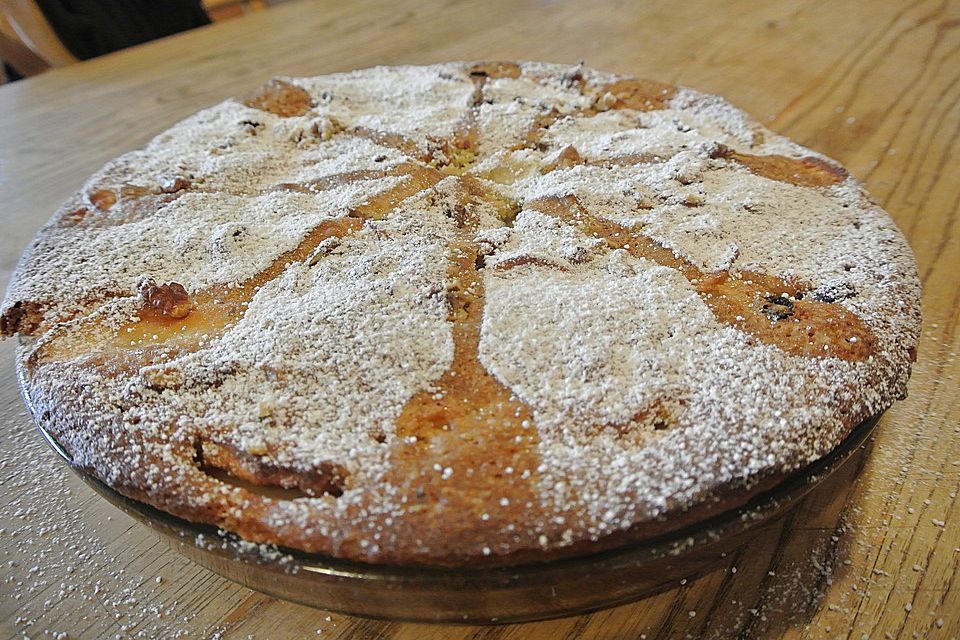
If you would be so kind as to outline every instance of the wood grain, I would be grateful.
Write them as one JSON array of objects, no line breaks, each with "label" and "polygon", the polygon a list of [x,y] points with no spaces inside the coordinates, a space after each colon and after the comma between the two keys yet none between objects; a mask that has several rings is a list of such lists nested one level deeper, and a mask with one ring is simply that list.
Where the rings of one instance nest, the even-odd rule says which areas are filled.
[{"label": "wood grain", "polygon": [[[960,502],[960,404],[957,399],[960,298],[960,184],[955,169],[960,150],[960,3],[947,1],[859,0],[837,3],[824,0],[647,2],[622,0],[503,0],[421,3],[410,0],[357,0],[351,3],[297,2],[0,87],[0,199],[5,232],[0,240],[0,268],[5,282],[22,248],[59,203],[106,160],[141,144],[177,120],[207,105],[248,90],[273,74],[310,75],[374,65],[482,58],[520,58],[572,63],[584,58],[590,66],[678,83],[724,95],[778,131],[838,159],[862,180],[908,235],[924,281],[924,335],[908,399],[889,410],[859,461],[863,471],[829,481],[783,522],[725,561],[727,566],[653,598],[592,615],[518,626],[436,627],[354,619],[280,602],[232,584],[171,553],[154,535],[111,508],[73,478],[31,432],[11,373],[0,378],[0,568],[0,637],[136,637],[480,639],[557,638],[951,638],[960,636]],[[8,364],[13,346],[0,344]]]}]

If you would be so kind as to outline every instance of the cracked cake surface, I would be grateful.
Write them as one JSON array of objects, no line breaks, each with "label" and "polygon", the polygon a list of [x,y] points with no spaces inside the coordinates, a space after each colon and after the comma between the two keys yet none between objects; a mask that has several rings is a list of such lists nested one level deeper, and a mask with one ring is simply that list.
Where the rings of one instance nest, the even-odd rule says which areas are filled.
[{"label": "cracked cake surface", "polygon": [[736,506],[829,452],[858,424],[904,395],[920,327],[920,284],[910,247],[889,217],[837,163],[773,133],[718,96],[576,66],[491,62],[379,68],[308,78],[275,78],[251,94],[201,111],[102,168],[47,223],[22,257],[0,311],[0,331],[21,336],[18,359],[24,391],[36,419],[84,469],[126,495],[188,519],[221,527],[250,540],[361,561],[407,564],[467,565],[553,558],[656,536]]}]

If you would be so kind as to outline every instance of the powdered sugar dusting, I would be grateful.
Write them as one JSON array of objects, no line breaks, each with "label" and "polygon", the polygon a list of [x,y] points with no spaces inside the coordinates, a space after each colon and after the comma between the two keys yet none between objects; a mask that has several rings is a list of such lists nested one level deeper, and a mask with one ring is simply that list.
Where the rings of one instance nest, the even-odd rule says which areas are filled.
[{"label": "powdered sugar dusting", "polygon": [[[681,88],[663,110],[597,108],[597,90],[618,78],[587,70],[526,63],[519,78],[488,77],[479,104],[467,64],[430,67],[383,68],[287,82],[309,91],[314,106],[304,115],[285,118],[231,101],[197,114],[98,172],[41,233],[17,271],[3,307],[30,300],[45,306],[47,323],[38,344],[77,339],[86,313],[104,318],[100,340],[137,310],[137,283],[144,277],[181,283],[189,291],[251,279],[325,221],[340,219],[410,180],[399,169],[471,127],[478,141],[463,165],[441,169],[475,175],[479,185],[520,212],[508,220],[480,207],[477,241],[484,250],[485,304],[479,357],[484,366],[534,411],[539,468],[516,470],[533,474],[539,502],[528,507],[528,518],[479,548],[455,550],[461,557],[511,553],[511,540],[533,540],[548,550],[603,536],[699,503],[712,489],[792,470],[825,454],[862,418],[882,410],[903,393],[919,328],[919,286],[910,249],[888,216],[848,177],[832,187],[803,187],[762,177],[715,151],[719,146],[754,155],[815,156],[767,130],[721,99]],[[241,319],[161,367],[106,375],[83,359],[44,362],[30,372],[29,393],[50,427],[79,462],[137,497],[167,501],[175,512],[226,527],[253,518],[269,540],[365,559],[393,558],[383,523],[410,513],[384,478],[391,465],[395,420],[411,396],[429,387],[449,368],[454,352],[446,295],[451,286],[448,263],[464,181],[453,175],[405,199],[383,219],[367,219],[360,230],[318,246],[315,259],[295,261],[251,295]],[[680,271],[616,249],[529,205],[539,198],[575,195],[592,214],[641,231],[703,271],[755,271],[800,280],[859,316],[878,338],[876,352],[865,362],[796,357],[720,322]],[[199,440],[306,474],[333,462],[349,474],[341,494],[275,500],[213,480],[194,464]],[[97,213],[96,192],[105,189],[120,194],[118,213]],[[418,549],[418,559],[451,554],[451,549]],[[568,146],[578,154],[570,166],[556,165]],[[457,477],[438,451],[438,473]],[[529,144],[528,131],[543,126],[536,144]],[[151,194],[123,199],[133,186]],[[186,187],[164,188],[175,177]]]}]

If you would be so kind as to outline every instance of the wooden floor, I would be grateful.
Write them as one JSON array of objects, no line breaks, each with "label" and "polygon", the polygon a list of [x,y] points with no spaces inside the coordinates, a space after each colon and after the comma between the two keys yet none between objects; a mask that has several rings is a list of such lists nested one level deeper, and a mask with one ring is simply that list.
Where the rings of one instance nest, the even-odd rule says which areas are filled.
[{"label": "wooden floor", "polygon": [[483,58],[521,58],[587,64],[722,93],[772,128],[843,162],[895,218],[915,249],[925,287],[923,339],[908,398],[886,413],[873,441],[844,476],[835,477],[786,520],[708,573],[644,601],[587,616],[503,627],[435,627],[355,619],[280,602],[225,581],[170,552],[154,535],[104,503],[69,474],[32,431],[17,394],[9,341],[0,345],[7,372],[0,381],[0,638],[393,638],[401,639],[703,638],[960,638],[960,404],[958,400],[960,297],[960,3],[936,0],[786,0],[778,2],[517,0],[423,3],[412,0],[356,0],[350,3],[296,2],[0,88],[0,271],[5,282],[20,251],[55,207],[104,161],[136,146],[198,108],[248,90],[272,74],[309,75],[372,65]]}]

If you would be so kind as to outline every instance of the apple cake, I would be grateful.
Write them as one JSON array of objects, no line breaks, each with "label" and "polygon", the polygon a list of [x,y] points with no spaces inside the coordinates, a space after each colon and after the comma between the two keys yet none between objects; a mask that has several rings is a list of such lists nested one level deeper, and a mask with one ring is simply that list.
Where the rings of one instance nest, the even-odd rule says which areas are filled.
[{"label": "apple cake", "polygon": [[718,96],[575,66],[500,62],[378,68],[309,78],[274,78],[250,95],[203,110],[100,169],[45,225],[23,256],[0,309],[3,335],[19,334],[18,366],[25,395],[38,424],[55,437],[80,468],[123,494],[185,519],[218,526],[251,541],[366,562],[456,566],[553,558],[649,538],[737,506],[829,452],[862,422],[904,396],[918,338],[920,286],[912,251],[892,220],[839,164],[771,132]]}]

